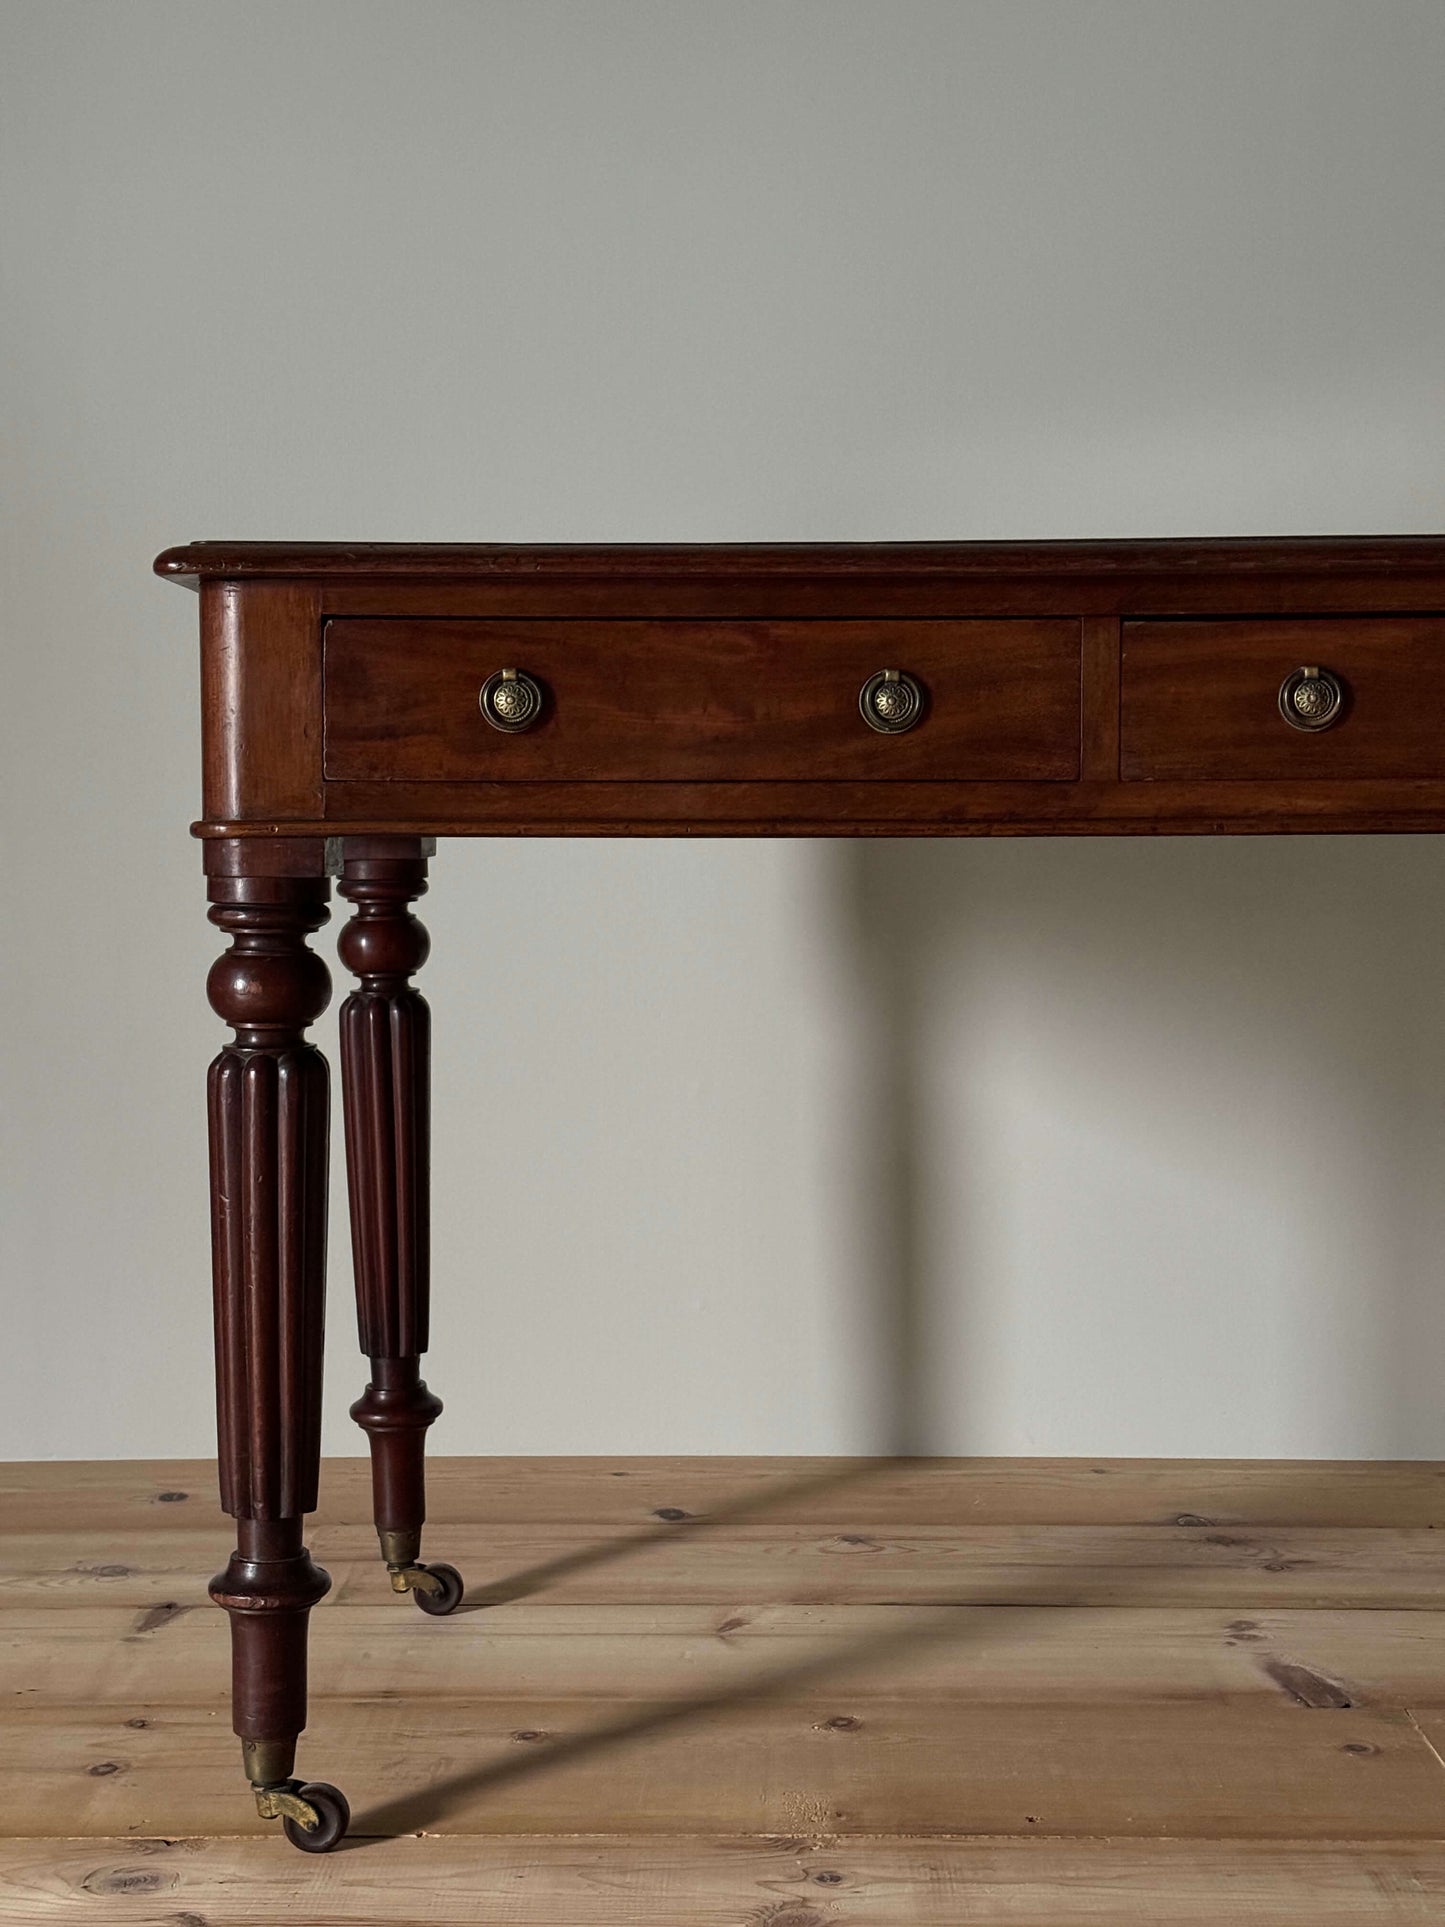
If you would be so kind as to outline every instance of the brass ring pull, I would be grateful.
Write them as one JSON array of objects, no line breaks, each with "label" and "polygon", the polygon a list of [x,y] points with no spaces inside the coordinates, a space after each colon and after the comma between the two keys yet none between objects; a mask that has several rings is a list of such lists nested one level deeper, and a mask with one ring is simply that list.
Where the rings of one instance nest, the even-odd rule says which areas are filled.
[{"label": "brass ring pull", "polygon": [[1328,728],[1339,719],[1344,703],[1344,693],[1340,681],[1328,671],[1316,666],[1304,666],[1287,675],[1279,690],[1279,709],[1284,720],[1292,727],[1303,731],[1314,732]]},{"label": "brass ring pull", "polygon": [[912,728],[921,718],[925,706],[922,688],[911,676],[897,669],[880,671],[869,677],[860,690],[859,707],[864,721],[876,732],[888,734],[900,734]]},{"label": "brass ring pull", "polygon": [[495,728],[506,733],[517,733],[530,729],[540,720],[543,707],[543,692],[538,682],[523,671],[509,667],[494,673],[483,685],[479,697],[479,705],[484,718]]}]

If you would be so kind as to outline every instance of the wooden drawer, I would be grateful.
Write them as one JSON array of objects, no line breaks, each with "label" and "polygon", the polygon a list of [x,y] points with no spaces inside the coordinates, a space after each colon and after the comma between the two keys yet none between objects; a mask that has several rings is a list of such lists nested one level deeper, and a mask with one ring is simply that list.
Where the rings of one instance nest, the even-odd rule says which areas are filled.
[{"label": "wooden drawer", "polygon": [[[329,780],[465,781],[652,780],[688,781],[849,779],[1070,780],[1078,776],[1080,736],[1080,624],[1074,620],[398,620],[337,618],[325,630],[325,773]],[[922,720],[904,735],[878,735],[860,717],[859,691],[870,674],[895,667],[915,678],[926,694]],[[482,684],[505,666],[528,673],[545,691],[541,721],[523,734],[506,734],[491,726],[478,708]]]},{"label": "wooden drawer", "polygon": [[[1378,616],[1127,621],[1123,626],[1121,701],[1121,776],[1128,780],[1445,778],[1445,615]],[[1289,726],[1280,713],[1280,688],[1286,677],[1303,666],[1318,666],[1336,678],[1345,697],[1336,722],[1315,733]]]}]

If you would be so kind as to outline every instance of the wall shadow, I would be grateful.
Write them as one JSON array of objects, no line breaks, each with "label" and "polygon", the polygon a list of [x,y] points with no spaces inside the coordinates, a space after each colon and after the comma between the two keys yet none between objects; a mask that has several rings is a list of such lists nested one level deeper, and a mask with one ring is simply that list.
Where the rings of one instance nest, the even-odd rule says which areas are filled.
[{"label": "wall shadow", "polygon": [[[1445,1002],[1435,962],[1445,948],[1440,842],[1428,837],[863,841],[834,845],[841,923],[857,960],[866,1030],[852,1143],[861,1278],[886,1451],[908,1453],[1155,1452],[1142,1433],[1178,1441],[1167,1456],[1445,1456],[1445,1410],[1431,1369],[1444,1341]],[[979,1376],[1007,1352],[1015,1377],[1035,1350],[1054,1424],[1026,1431],[1019,1404]],[[1030,1332],[1010,1320],[1010,1294],[1026,1296]],[[1131,1429],[1119,1404],[1129,1397],[1151,1416]],[[1132,1375],[1106,1369],[1111,1353],[1135,1365]],[[1078,1373],[1058,1351],[1073,1333]],[[1090,1330],[1090,1284],[1104,1330]],[[1093,1398],[1099,1418],[1079,1443]]]}]

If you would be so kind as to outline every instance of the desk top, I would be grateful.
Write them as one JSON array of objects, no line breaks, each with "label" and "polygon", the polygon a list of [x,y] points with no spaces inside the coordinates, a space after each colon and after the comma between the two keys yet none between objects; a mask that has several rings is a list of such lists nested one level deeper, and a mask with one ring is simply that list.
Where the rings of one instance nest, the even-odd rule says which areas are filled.
[{"label": "desk top", "polygon": [[913,577],[1059,577],[1220,573],[1239,575],[1445,571],[1445,535],[1402,536],[1015,541],[1001,542],[565,544],[313,543],[198,541],[166,550],[155,560],[155,573],[194,588],[207,579],[271,578],[438,580],[556,579],[592,576],[675,579]]},{"label": "desk top", "polygon": [[1445,536],[1380,536],[1036,543],[549,545],[196,543],[161,554],[155,571],[201,591],[204,837],[408,834],[1143,834],[1445,829]]}]

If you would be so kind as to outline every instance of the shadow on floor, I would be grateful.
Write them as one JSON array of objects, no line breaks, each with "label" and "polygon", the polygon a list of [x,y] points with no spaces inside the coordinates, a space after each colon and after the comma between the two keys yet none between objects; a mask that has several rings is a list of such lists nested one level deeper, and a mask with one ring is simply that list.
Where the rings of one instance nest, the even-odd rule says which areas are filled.
[{"label": "shadow on floor", "polygon": [[[786,1665],[759,1671],[721,1691],[640,1703],[635,1710],[589,1729],[459,1771],[358,1814],[348,1846],[359,1850],[371,1841],[439,1829],[472,1796],[547,1773],[637,1739],[676,1728],[720,1710],[783,1697],[871,1665],[916,1652],[925,1644],[955,1644],[990,1637],[1004,1611],[1011,1644],[1070,1608],[1082,1612],[1067,1571],[1060,1571],[1052,1597],[1010,1603],[993,1596],[983,1601],[962,1597],[906,1605],[906,1625],[870,1633]],[[874,1459],[783,1484],[763,1495],[750,1493],[703,1516],[599,1545],[571,1557],[535,1567],[496,1587],[469,1610],[538,1595],[556,1581],[609,1560],[639,1556],[680,1534],[692,1536],[825,1492],[855,1488],[862,1492],[870,1481],[895,1474],[908,1459]],[[1353,1703],[1345,1691],[1295,1658],[1282,1658],[1261,1645],[1257,1655],[1261,1668],[1287,1701],[1317,1710],[1348,1710]],[[1260,1538],[1260,1559],[1281,1556],[1267,1541],[1268,1527],[1258,1521],[1235,1531]],[[1159,1526],[1209,1527],[1210,1519],[1157,1521]],[[958,1608],[974,1608],[964,1620]]]},{"label": "shadow on floor", "polygon": [[840,1460],[822,1472],[743,1496],[704,1515],[684,1517],[569,1553],[488,1585],[483,1596],[467,1600],[458,1610],[457,1616],[528,1598],[577,1573],[646,1553],[655,1545],[763,1515],[781,1505],[842,1489],[878,1474],[878,1459]]}]

